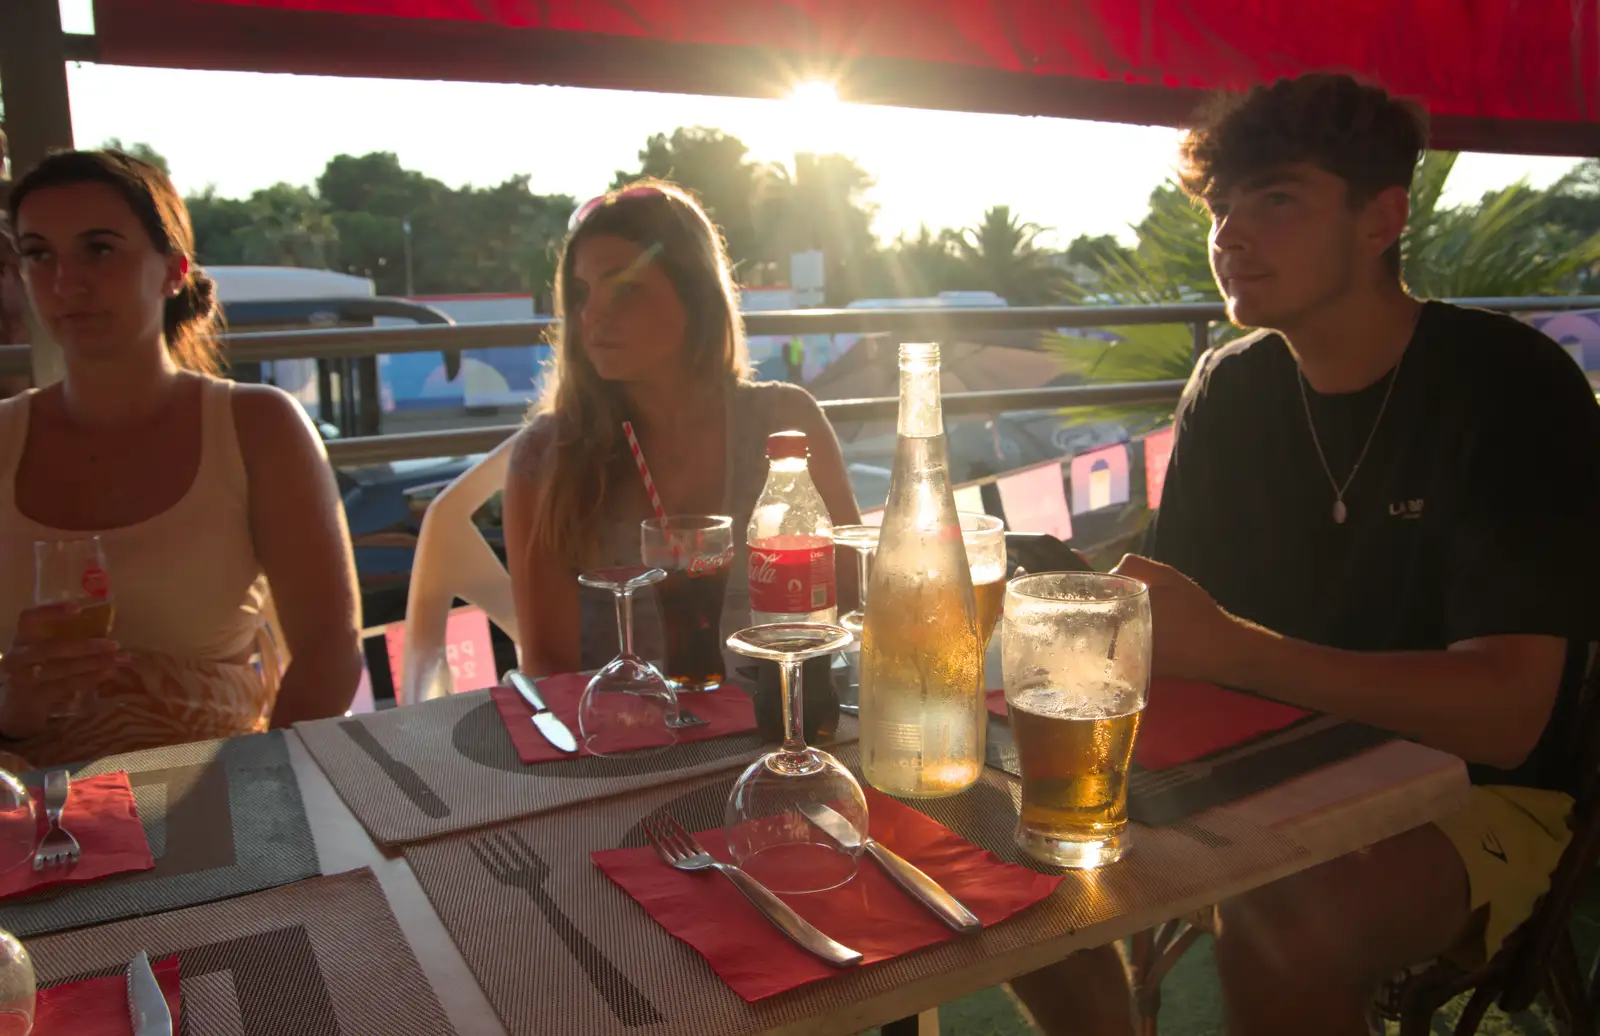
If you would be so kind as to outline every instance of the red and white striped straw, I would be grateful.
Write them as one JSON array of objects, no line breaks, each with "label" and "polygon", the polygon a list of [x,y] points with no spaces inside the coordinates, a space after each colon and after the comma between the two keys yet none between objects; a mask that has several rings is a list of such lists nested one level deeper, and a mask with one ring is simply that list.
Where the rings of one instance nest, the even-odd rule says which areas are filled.
[{"label": "red and white striped straw", "polygon": [[640,445],[630,421],[623,421],[622,426],[636,464],[656,515],[664,524],[667,516],[657,489],[654,483]]}]

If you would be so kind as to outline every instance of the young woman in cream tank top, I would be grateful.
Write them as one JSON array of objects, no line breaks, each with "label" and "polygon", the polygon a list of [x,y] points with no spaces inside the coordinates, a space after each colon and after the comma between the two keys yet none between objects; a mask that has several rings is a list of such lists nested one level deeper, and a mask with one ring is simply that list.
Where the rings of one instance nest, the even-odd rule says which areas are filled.
[{"label": "young woman in cream tank top", "polygon": [[[216,378],[213,285],[191,262],[192,236],[183,204],[162,172],[118,152],[68,152],[51,156],[16,184],[8,202],[28,298],[39,320],[61,347],[66,371],[63,381],[0,403],[0,734],[6,748],[37,766],[91,758],[118,751],[239,734],[344,711],[359,679],[359,620],[350,550],[337,492],[320,443],[298,403],[274,388],[236,385]],[[115,618],[108,638],[51,637],[57,610],[33,603],[33,542],[92,536],[101,538]]]}]

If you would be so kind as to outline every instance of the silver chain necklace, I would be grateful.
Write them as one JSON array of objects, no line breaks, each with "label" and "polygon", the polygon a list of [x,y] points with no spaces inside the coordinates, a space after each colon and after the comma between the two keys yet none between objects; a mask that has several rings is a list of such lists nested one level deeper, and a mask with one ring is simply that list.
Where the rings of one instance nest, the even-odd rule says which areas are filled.
[{"label": "silver chain necklace", "polygon": [[[1337,524],[1342,524],[1346,521],[1348,513],[1344,498],[1346,492],[1353,481],[1373,442],[1393,392],[1400,368],[1409,349],[1409,340],[1407,347],[1402,353],[1390,373],[1388,385],[1373,425],[1359,454],[1348,475],[1342,484],[1334,477],[1321,443],[1311,412],[1304,374],[1297,362],[1297,379],[1308,424],[1317,455],[1335,495],[1335,500],[1332,509],[1332,519]],[[1420,306],[1411,331],[1414,338],[1416,325],[1420,320]]]}]

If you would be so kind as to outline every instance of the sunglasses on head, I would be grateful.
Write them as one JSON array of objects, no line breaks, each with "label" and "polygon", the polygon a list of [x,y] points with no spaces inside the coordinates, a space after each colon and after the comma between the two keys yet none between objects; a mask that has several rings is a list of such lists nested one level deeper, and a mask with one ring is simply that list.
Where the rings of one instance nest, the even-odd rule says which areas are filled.
[{"label": "sunglasses on head", "polygon": [[653,186],[643,185],[626,188],[618,192],[599,195],[575,209],[569,220],[569,232],[575,231],[592,213],[606,206],[625,199],[652,197],[665,197],[665,192]]}]

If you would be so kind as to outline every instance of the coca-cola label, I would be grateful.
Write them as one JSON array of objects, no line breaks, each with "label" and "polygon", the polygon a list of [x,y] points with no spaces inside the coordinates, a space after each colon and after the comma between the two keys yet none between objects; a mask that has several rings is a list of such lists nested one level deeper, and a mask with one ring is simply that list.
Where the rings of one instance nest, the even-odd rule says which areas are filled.
[{"label": "coca-cola label", "polygon": [[81,584],[83,589],[88,596],[95,599],[106,598],[109,594],[109,582],[106,572],[96,564],[91,564],[84,571],[81,578]]},{"label": "coca-cola label", "polygon": [[693,557],[687,565],[688,574],[692,577],[698,577],[714,573],[730,564],[734,554],[732,545],[718,554],[704,554]]},{"label": "coca-cola label", "polygon": [[749,583],[752,611],[780,614],[802,614],[833,607],[835,603],[834,547],[830,541],[816,538],[803,546],[789,547],[751,546],[749,553]]}]

